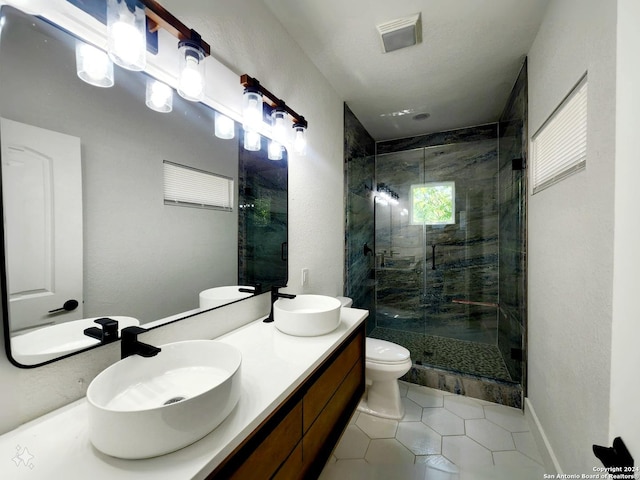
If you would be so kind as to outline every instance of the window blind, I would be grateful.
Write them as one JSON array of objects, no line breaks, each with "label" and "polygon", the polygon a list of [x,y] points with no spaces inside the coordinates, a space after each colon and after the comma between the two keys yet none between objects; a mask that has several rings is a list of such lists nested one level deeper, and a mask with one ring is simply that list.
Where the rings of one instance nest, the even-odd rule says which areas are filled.
[{"label": "window blind", "polygon": [[217,209],[232,211],[234,198],[233,196],[234,184],[233,179],[167,161],[164,161],[164,204]]},{"label": "window blind", "polygon": [[533,194],[537,193],[542,190],[585,168],[586,164],[587,142],[587,79],[586,74],[577,85],[532,138],[532,177]]}]

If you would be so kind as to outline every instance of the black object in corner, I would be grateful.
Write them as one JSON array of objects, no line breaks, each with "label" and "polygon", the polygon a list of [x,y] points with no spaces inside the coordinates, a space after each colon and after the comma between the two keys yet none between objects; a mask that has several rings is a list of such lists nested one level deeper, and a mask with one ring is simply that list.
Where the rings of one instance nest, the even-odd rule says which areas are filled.
[{"label": "black object in corner", "polygon": [[593,451],[595,455],[603,464],[607,469],[608,472],[612,475],[611,479],[617,479],[630,478],[629,475],[633,475],[634,460],[620,436],[613,440],[613,447],[606,447],[593,445]]}]

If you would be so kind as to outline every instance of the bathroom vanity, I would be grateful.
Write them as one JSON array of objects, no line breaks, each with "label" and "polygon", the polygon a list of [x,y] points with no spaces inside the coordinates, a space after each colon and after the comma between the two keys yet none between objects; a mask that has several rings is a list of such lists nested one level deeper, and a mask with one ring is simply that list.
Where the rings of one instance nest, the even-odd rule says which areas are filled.
[{"label": "bathroom vanity", "polygon": [[215,339],[238,348],[242,354],[240,400],[231,414],[213,431],[202,439],[176,452],[144,460],[123,460],[102,454],[92,446],[89,440],[86,399],[82,399],[24,425],[0,437],[0,450],[16,454],[11,460],[0,463],[0,477],[16,479],[62,478],[69,479],[210,479],[277,479],[316,478],[324,466],[364,391],[364,351],[366,310],[344,308],[341,312],[341,323],[335,331],[318,337],[294,337],[278,331],[274,326],[259,319]]}]

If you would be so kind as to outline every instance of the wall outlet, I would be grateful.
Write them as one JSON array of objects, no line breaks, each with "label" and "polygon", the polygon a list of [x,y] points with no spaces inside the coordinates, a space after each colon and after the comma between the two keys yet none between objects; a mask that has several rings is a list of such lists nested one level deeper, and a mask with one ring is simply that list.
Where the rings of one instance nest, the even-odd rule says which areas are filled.
[{"label": "wall outlet", "polygon": [[301,284],[304,288],[304,286],[308,286],[309,282],[309,269],[307,268],[303,268],[301,271]]}]

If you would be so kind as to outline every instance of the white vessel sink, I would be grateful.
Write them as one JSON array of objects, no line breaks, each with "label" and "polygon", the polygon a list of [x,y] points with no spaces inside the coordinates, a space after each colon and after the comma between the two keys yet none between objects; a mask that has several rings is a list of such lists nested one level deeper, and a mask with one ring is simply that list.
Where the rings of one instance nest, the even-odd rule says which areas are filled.
[{"label": "white vessel sink", "polygon": [[254,287],[242,286],[224,286],[220,287],[214,287],[200,292],[199,297],[199,306],[201,310],[206,310],[224,305],[253,295],[253,293],[241,292],[238,289],[245,288],[252,288]]},{"label": "white vessel sink", "polygon": [[200,439],[217,427],[233,410],[240,396],[240,377],[241,353],[234,347],[221,342],[209,340],[195,340],[160,345],[161,351],[156,356],[148,358],[134,355],[121,360],[99,374],[91,383],[87,392],[89,411],[89,429],[91,441],[96,448],[104,453],[118,458],[133,459],[149,458],[175,451]]},{"label": "white vessel sink", "polygon": [[[100,341],[84,334],[84,329],[92,327],[100,327],[93,321],[102,317],[95,317],[66,322],[41,328],[22,335],[12,336],[11,341],[11,350],[13,358],[20,363],[26,365],[32,365],[43,362],[99,344]],[[133,317],[121,316],[109,316],[107,317],[118,321],[119,331],[126,327],[140,325],[139,320]]]},{"label": "white vessel sink", "polygon": [[297,336],[314,336],[323,335],[331,332],[337,328],[340,322],[340,316],[341,302],[336,298],[327,296],[303,294],[291,299],[281,298],[276,301],[273,306],[274,323],[277,329],[286,334]]}]

